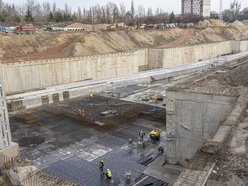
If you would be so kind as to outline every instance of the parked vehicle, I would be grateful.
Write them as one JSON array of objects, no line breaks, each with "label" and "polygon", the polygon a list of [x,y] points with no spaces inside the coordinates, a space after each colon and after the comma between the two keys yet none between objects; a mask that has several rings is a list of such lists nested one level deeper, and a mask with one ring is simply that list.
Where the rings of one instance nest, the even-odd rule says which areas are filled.
[{"label": "parked vehicle", "polygon": [[157,29],[164,29],[165,28],[165,24],[163,23],[159,23],[161,24],[156,24],[154,27]]},{"label": "parked vehicle", "polygon": [[14,31],[16,34],[34,34],[36,31],[36,27],[35,27],[31,24],[29,24],[25,26],[17,26]]},{"label": "parked vehicle", "polygon": [[56,26],[57,25],[47,25],[49,26],[44,26],[46,27],[42,29],[45,31],[56,32],[62,31],[65,31],[64,28]]},{"label": "parked vehicle", "polygon": [[7,33],[7,31],[5,27],[4,26],[0,26],[0,33]]},{"label": "parked vehicle", "polygon": [[145,30],[150,29],[154,29],[154,24],[144,24],[144,28]]}]

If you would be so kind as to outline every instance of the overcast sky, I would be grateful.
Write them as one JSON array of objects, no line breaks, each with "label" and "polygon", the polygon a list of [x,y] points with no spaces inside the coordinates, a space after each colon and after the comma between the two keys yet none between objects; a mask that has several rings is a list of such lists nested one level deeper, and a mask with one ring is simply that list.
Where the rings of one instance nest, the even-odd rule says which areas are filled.
[{"label": "overcast sky", "polygon": [[[106,4],[108,2],[112,2],[118,4],[123,3],[129,8],[131,4],[131,0],[48,0],[36,0],[36,2],[42,2],[46,1],[51,2],[49,3],[55,2],[57,3],[57,7],[63,8],[65,3],[67,3],[73,10],[77,10],[78,5],[82,8],[87,8],[93,5],[99,4],[102,5]],[[155,9],[158,7],[162,9],[167,12],[169,12],[173,11],[176,13],[180,13],[181,11],[181,0],[133,0],[136,8],[139,5],[143,5],[146,9],[149,7],[153,7],[151,8]],[[219,11],[219,1],[221,0],[212,0],[211,6],[211,10],[214,11]],[[18,5],[20,5],[26,2],[26,0],[3,0],[3,2],[14,3]],[[223,0],[223,9],[226,9],[230,7],[230,2],[233,0]],[[242,8],[248,7],[248,0],[241,0],[242,2]]]}]

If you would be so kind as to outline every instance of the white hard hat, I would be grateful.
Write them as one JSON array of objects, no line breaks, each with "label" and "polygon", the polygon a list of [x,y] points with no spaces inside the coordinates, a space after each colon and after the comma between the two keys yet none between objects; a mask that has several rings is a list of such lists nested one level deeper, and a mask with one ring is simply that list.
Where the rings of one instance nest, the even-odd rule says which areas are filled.
[{"label": "white hard hat", "polygon": [[109,169],[106,170],[109,171]]}]

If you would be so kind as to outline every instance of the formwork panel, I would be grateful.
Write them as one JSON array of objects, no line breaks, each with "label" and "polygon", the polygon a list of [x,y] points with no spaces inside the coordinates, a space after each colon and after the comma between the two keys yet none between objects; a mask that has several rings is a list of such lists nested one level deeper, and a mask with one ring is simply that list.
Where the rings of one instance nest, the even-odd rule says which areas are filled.
[{"label": "formwork panel", "polygon": [[48,95],[44,96],[41,96],[42,104],[42,105],[49,104],[49,100]]},{"label": "formwork panel", "polygon": [[59,102],[59,94],[57,93],[53,94],[52,95],[53,103],[55,103]]},{"label": "formwork panel", "polygon": [[63,94],[63,100],[68,100],[70,97],[69,91],[64,91]]}]

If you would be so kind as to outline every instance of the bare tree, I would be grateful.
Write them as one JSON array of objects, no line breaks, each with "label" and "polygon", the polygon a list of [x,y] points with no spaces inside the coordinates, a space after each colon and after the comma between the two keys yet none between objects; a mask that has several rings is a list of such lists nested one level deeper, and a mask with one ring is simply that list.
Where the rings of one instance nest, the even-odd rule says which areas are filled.
[{"label": "bare tree", "polygon": [[123,21],[125,21],[126,9],[125,5],[122,3],[119,5],[120,9],[120,13],[119,13],[122,20]]},{"label": "bare tree", "polygon": [[101,19],[101,23],[105,23],[106,19],[106,11],[105,6],[102,6],[101,9],[102,15]]},{"label": "bare tree", "polygon": [[34,0],[27,0],[26,5],[27,8],[32,9],[34,8],[36,3],[35,2]]},{"label": "bare tree", "polygon": [[146,10],[145,9],[142,5],[139,5],[138,8],[138,16],[141,17],[145,17]]},{"label": "bare tree", "polygon": [[49,14],[51,11],[50,3],[48,2],[43,2],[42,5],[43,12],[43,16],[45,16],[49,15]]},{"label": "bare tree", "polygon": [[115,4],[115,7],[113,9],[113,14],[112,12],[113,16],[113,23],[115,23],[119,21],[119,11],[117,6]]},{"label": "bare tree", "polygon": [[149,7],[147,11],[147,16],[149,17],[153,16],[153,11],[151,7]]},{"label": "bare tree", "polygon": [[82,19],[82,12],[80,7],[78,5],[78,20],[81,21]]},{"label": "bare tree", "polygon": [[0,11],[2,11],[4,7],[4,2],[3,4],[2,0],[0,0]]},{"label": "bare tree", "polygon": [[52,11],[55,12],[57,9],[56,2],[54,2],[53,5]]},{"label": "bare tree", "polygon": [[241,1],[237,0],[234,0],[231,2],[230,9],[232,13],[233,19],[234,20],[238,19],[239,13],[240,15],[241,5]]},{"label": "bare tree", "polygon": [[[154,13],[152,7],[147,10],[140,4],[136,10],[134,5],[134,1],[131,1],[131,6],[128,11],[130,16],[127,17],[127,10],[123,2],[118,5],[114,3],[109,3],[101,6],[98,4],[87,9],[78,7],[77,12],[72,12],[72,9],[68,6],[71,4],[65,4],[64,9],[59,9],[55,3],[51,3],[47,0],[41,3],[35,0],[26,0],[26,3],[21,6],[17,6],[2,2],[4,0],[0,0],[0,19],[4,22],[8,21],[10,24],[16,20],[24,20],[28,9],[30,14],[35,18],[34,23],[41,23],[54,22],[79,21],[83,23],[91,24],[100,23],[109,23],[107,24],[116,23],[122,21],[126,22],[129,18],[129,22],[133,24],[134,17],[139,23],[164,23],[169,21],[169,15],[159,8],[157,8]],[[236,15],[240,10],[240,6],[237,6],[239,1],[235,0],[232,7],[234,14],[232,15]]]},{"label": "bare tree", "polygon": [[83,12],[83,19],[86,19],[86,9],[84,7]]},{"label": "bare tree", "polygon": [[66,14],[71,14],[71,8],[67,5],[69,4],[65,3],[65,9],[64,10]]}]

